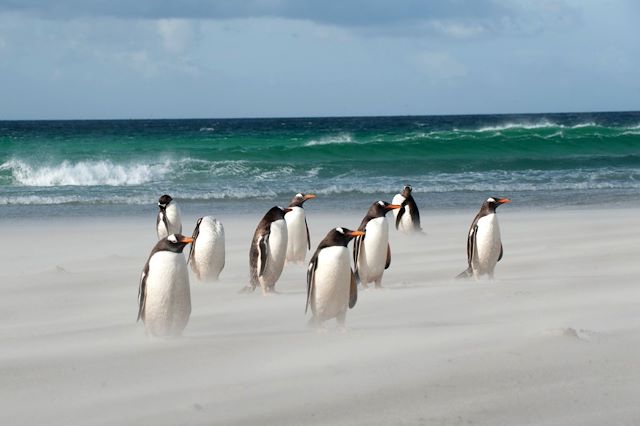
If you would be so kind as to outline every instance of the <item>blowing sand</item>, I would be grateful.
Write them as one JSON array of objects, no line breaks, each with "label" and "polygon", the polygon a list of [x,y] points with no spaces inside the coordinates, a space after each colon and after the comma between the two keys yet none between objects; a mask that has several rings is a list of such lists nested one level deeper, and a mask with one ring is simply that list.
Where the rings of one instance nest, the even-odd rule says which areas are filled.
[{"label": "blowing sand", "polygon": [[[151,425],[267,424],[532,425],[640,425],[640,230],[638,209],[548,211],[528,212],[506,206],[498,209],[505,253],[496,270],[496,281],[458,281],[451,279],[465,268],[466,230],[476,210],[436,215],[422,212],[426,237],[407,238],[391,230],[392,265],[385,273],[382,290],[361,291],[356,307],[347,314],[348,333],[340,333],[330,321],[328,333],[318,334],[305,325],[305,267],[288,266],[276,287],[281,295],[237,294],[248,281],[248,246],[260,214],[222,217],[227,239],[227,262],[219,283],[200,285],[192,278],[192,317],[182,339],[162,340],[146,338],[142,324],[136,324],[138,278],[155,238],[154,218],[0,221],[3,245],[0,268],[0,425]],[[308,209],[313,248],[332,226],[357,227],[364,212],[341,215],[318,214]],[[185,230],[190,233],[196,217],[185,217]]]}]

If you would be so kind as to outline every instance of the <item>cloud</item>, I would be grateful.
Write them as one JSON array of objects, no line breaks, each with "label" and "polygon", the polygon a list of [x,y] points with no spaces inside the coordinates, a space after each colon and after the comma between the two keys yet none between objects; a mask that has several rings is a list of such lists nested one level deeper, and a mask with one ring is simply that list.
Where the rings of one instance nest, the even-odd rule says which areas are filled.
[{"label": "cloud", "polygon": [[392,2],[385,0],[222,0],[111,0],[0,0],[0,13],[10,11],[34,15],[43,19],[68,20],[83,18],[110,18],[140,20],[159,20],[162,33],[179,31],[182,36],[175,34],[166,35],[167,49],[177,51],[181,49],[179,37],[186,36],[184,21],[230,20],[264,18],[309,21],[317,24],[344,28],[370,35],[429,36],[456,39],[468,39],[489,36],[493,34],[534,34],[544,31],[549,26],[561,27],[572,21],[576,11],[568,5],[567,0],[541,0],[534,2],[519,0],[400,0]]},{"label": "cloud", "polygon": [[173,53],[181,53],[188,49],[196,37],[196,22],[190,20],[180,19],[160,19],[156,21],[157,30],[162,39],[165,49]]}]

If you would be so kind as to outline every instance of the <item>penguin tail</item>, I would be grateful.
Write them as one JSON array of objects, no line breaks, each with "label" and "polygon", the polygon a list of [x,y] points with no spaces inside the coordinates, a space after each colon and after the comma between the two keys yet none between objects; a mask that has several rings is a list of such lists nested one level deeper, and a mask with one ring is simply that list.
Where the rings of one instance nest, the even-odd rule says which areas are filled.
[{"label": "penguin tail", "polygon": [[455,279],[466,279],[472,277],[473,273],[472,269],[473,268],[469,267],[467,269],[456,276]]}]

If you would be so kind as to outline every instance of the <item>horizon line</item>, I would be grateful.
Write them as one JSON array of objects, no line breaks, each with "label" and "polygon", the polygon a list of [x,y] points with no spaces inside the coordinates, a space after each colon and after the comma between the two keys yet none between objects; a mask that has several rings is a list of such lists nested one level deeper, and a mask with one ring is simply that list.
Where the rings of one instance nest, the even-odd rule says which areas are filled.
[{"label": "horizon line", "polygon": [[190,117],[186,118],[166,117],[150,117],[142,118],[138,117],[120,118],[28,118],[8,119],[0,118],[0,122],[61,121],[142,121],[197,120],[276,120],[280,119],[284,120],[301,119],[338,119],[361,118],[383,118],[416,117],[452,117],[485,116],[506,116],[529,115],[557,115],[580,114],[600,114],[623,113],[640,113],[640,110],[610,110],[588,111],[567,111],[545,112],[520,112],[478,113],[471,113],[451,114],[447,113],[439,114],[398,114],[380,115],[376,114],[372,115],[320,115],[298,116],[247,116],[243,117],[239,116],[235,117],[231,116],[225,117]]}]

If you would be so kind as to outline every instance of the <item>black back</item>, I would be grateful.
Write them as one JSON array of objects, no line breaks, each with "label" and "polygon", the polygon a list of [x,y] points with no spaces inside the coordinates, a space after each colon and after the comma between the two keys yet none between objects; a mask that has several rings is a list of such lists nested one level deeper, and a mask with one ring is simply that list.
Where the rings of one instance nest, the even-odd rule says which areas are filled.
[{"label": "black back", "polygon": [[[262,271],[257,271],[258,261],[258,256],[262,255],[261,263],[263,271],[266,265],[266,260],[268,256],[268,239],[270,232],[271,223],[280,219],[284,220],[285,210],[278,206],[274,206],[266,213],[258,224],[254,233],[251,244],[249,253],[250,269],[250,286],[253,290],[259,283],[258,278],[261,274]],[[262,249],[258,250],[258,244],[262,244]]]}]

